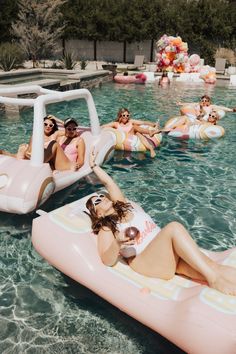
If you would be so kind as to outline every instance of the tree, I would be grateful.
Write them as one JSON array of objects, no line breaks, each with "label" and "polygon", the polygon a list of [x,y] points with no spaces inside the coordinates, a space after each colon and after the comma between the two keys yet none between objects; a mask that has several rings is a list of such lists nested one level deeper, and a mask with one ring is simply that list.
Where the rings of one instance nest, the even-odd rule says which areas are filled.
[{"label": "tree", "polygon": [[33,64],[34,68],[37,60],[47,57],[49,57],[57,52],[57,42],[64,30],[64,25],[61,25],[62,14],[60,8],[67,0],[21,0],[19,3],[19,9],[18,18],[16,22],[12,24],[12,27],[14,35],[19,38],[19,42],[22,48],[28,57],[28,58],[33,60]]},{"label": "tree", "polygon": [[17,2],[17,0],[0,0],[0,42],[7,42],[11,40],[11,33],[10,31],[11,27],[11,23],[14,18],[16,18],[18,9]]}]

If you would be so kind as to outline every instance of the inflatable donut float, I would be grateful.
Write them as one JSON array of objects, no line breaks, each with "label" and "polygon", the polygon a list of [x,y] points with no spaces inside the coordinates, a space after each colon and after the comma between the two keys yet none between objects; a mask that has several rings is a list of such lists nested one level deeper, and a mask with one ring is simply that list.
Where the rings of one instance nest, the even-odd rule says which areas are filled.
[{"label": "inflatable donut float", "polygon": [[[199,112],[196,106],[196,104],[189,104],[181,107],[180,110],[181,115],[184,115],[191,119],[192,122],[195,118],[196,119],[199,114]],[[221,109],[216,109],[218,108],[214,109],[218,114],[220,119],[224,117],[225,115],[225,111]]]},{"label": "inflatable donut float", "polygon": [[[136,151],[143,152],[147,151],[146,147],[143,144],[137,135],[129,134],[116,129],[111,128],[107,128],[105,129],[111,131],[114,133],[116,140],[115,150]],[[159,146],[162,140],[162,134],[156,134],[152,137],[149,136],[145,134],[143,134],[147,139],[149,143],[151,143],[153,146],[155,148]],[[141,126],[145,128],[147,127],[145,126]]]},{"label": "inflatable donut float", "polygon": [[[224,136],[225,132],[224,128],[218,125],[214,125],[206,122],[207,123],[201,124],[196,124],[189,126],[182,126],[175,128],[168,133],[168,136],[181,139],[201,139],[206,140],[220,138]],[[176,124],[180,118],[181,117],[175,117],[168,120],[165,126],[165,129],[172,129],[172,126],[176,125]]]}]

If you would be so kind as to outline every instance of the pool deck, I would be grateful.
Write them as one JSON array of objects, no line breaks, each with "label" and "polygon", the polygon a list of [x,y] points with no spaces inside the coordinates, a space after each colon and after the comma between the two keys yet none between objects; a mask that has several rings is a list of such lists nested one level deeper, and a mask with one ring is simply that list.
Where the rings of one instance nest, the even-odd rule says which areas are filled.
[{"label": "pool deck", "polygon": [[[96,86],[96,84],[100,84],[101,81],[105,81],[112,80],[112,73],[109,71],[101,69],[99,70],[91,70],[81,71],[73,70],[51,69],[37,69],[24,69],[8,72],[0,72],[0,87],[12,87],[13,84],[17,86],[26,86],[30,84],[33,85],[39,85],[46,88],[64,91],[69,89],[73,89],[85,87],[90,86],[91,83],[91,87]],[[52,76],[55,75],[55,78],[46,78],[38,80],[39,79],[33,80],[35,79],[30,80],[30,77],[35,76],[42,76],[44,75],[48,75]],[[26,82],[20,82],[23,75],[25,80],[29,80]],[[11,83],[8,83],[8,78]]]},{"label": "pool deck", "polygon": [[[103,82],[112,81],[113,77],[113,72],[103,69],[102,66],[105,62],[89,62],[84,71],[80,69],[74,70],[57,69],[45,68],[29,68],[17,70],[9,72],[0,72],[0,87],[12,87],[13,84],[19,86],[25,86],[30,84],[33,85],[39,85],[46,88],[51,89],[64,91],[72,89],[82,88],[86,87],[87,88],[97,87],[103,83]],[[228,83],[230,79],[230,75],[216,74],[217,79],[223,83]],[[117,73],[123,73],[126,69],[128,64],[120,63],[122,64],[117,64]],[[30,79],[31,75],[38,76],[46,75],[55,76],[55,78],[45,78],[38,80]],[[155,64],[151,63],[146,65],[146,71],[153,71]],[[28,77],[28,82],[20,82],[23,75],[26,81]],[[141,71],[129,71],[128,74],[134,74]],[[163,73],[155,72],[155,76],[159,76]],[[180,75],[178,74],[174,74],[174,79]],[[8,78],[11,84],[7,82]]]}]

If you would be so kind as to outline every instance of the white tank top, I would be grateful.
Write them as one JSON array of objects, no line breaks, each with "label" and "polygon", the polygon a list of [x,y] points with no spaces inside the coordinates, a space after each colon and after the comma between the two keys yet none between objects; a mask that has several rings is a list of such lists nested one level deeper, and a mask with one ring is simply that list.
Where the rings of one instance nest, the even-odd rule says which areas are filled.
[{"label": "white tank top", "polygon": [[130,202],[133,208],[132,210],[133,218],[129,222],[125,223],[121,223],[117,226],[120,232],[124,232],[126,228],[131,227],[131,226],[136,227],[139,231],[139,235],[134,239],[135,243],[134,245],[126,247],[120,250],[120,254],[125,258],[128,258],[140,254],[147,246],[157,235],[161,230],[155,223],[150,216],[146,213],[140,208],[140,209],[134,205]]}]

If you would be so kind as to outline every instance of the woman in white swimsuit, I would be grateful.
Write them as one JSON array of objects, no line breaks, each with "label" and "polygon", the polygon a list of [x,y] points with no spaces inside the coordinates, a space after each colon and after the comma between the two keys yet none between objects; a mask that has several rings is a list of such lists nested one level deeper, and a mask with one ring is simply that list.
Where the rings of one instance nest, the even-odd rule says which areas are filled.
[{"label": "woman in white swimsuit", "polygon": [[[88,199],[86,206],[91,219],[93,232],[98,236],[98,251],[103,263],[108,266],[113,266],[117,261],[120,255],[127,259],[128,264],[134,271],[147,276],[165,279],[171,279],[176,273],[184,275],[194,279],[207,282],[209,286],[224,293],[232,295],[236,295],[236,269],[231,267],[218,264],[202,253],[183,225],[177,222],[171,222],[161,229],[156,225],[149,215],[140,208],[133,206],[132,202],[127,201],[119,187],[109,175],[100,167],[95,162],[96,155],[93,150],[90,157],[90,165],[93,171],[108,191],[108,196],[104,195],[95,195]],[[137,230],[136,235],[131,229],[126,226],[132,226],[132,230]],[[126,250],[129,250],[133,248],[131,254]]]}]

